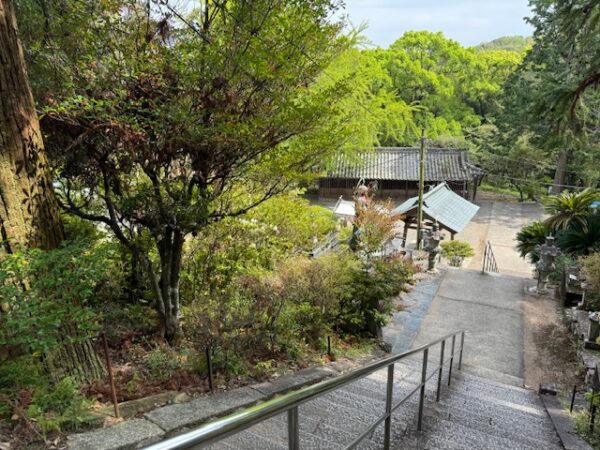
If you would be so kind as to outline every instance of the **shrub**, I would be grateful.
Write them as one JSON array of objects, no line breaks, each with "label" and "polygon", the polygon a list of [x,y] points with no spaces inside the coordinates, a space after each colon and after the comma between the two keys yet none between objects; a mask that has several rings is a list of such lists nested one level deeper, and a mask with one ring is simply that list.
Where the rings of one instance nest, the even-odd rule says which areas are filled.
[{"label": "shrub", "polygon": [[163,381],[168,380],[173,377],[176,373],[186,368],[187,366],[187,355],[182,355],[178,353],[176,349],[166,346],[162,346],[154,349],[146,356],[145,361],[149,378],[154,381]]},{"label": "shrub", "polygon": [[5,255],[0,261],[0,297],[3,301],[0,316],[0,345],[23,347],[35,352],[47,352],[57,346],[63,338],[63,326],[76,327],[82,339],[96,332],[98,325],[97,316],[90,306],[109,295],[118,295],[120,284],[119,270],[112,262],[115,257],[115,248],[108,243],[95,245],[86,241],[66,242],[61,248],[50,251],[32,250]]},{"label": "shrub", "polygon": [[539,256],[535,250],[536,246],[544,243],[547,236],[551,234],[551,230],[545,222],[536,221],[522,228],[516,235],[517,245],[517,249],[522,257],[524,258],[529,255],[530,260],[534,263],[539,260]]},{"label": "shrub", "polygon": [[582,266],[582,274],[585,278],[586,286],[587,284],[586,293],[586,302],[592,309],[597,310],[600,306],[600,253],[595,253],[588,256],[582,257],[579,260]]},{"label": "shrub", "polygon": [[396,257],[390,258],[378,258],[371,261],[371,265],[368,269],[363,266],[355,267],[353,274],[351,286],[351,297],[342,301],[340,313],[336,324],[339,329],[349,334],[365,334],[376,338],[378,328],[386,324],[390,317],[394,297],[404,290],[407,284],[411,282],[412,268],[401,259]]},{"label": "shrub", "polygon": [[55,386],[36,389],[32,397],[32,401],[27,410],[28,416],[36,421],[41,430],[45,434],[51,431],[55,431],[59,432],[66,427],[71,429],[82,423],[90,405],[80,393],[75,382],[71,378],[67,377]]},{"label": "shrub", "polygon": [[449,260],[450,265],[458,267],[462,264],[462,260],[466,257],[469,257],[474,255],[473,249],[470,244],[464,241],[445,241],[440,244],[442,249],[442,255]]}]

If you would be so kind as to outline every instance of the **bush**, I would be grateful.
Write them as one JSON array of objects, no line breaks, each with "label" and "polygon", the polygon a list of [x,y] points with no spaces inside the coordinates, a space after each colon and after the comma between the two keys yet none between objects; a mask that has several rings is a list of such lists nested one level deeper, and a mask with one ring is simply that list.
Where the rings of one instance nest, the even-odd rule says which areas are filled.
[{"label": "bush", "polygon": [[144,359],[145,364],[147,368],[149,378],[153,381],[163,381],[168,380],[178,373],[183,371],[192,372],[198,372],[201,368],[199,360],[195,351],[191,349],[176,349],[166,346],[159,346],[150,352]]},{"label": "bush", "polygon": [[535,250],[536,247],[544,243],[547,236],[551,234],[551,230],[545,222],[537,221],[522,228],[516,235],[517,244],[517,248],[522,258],[529,256],[531,262],[535,263],[539,260],[539,256]]},{"label": "bush", "polygon": [[586,293],[586,304],[590,305],[591,309],[596,310],[600,309],[600,253],[594,253],[594,254],[580,258],[579,261],[582,266],[582,274],[585,278],[586,286],[587,284]]},{"label": "bush", "polygon": [[474,255],[473,249],[468,242],[455,240],[453,241],[445,241],[440,244],[442,248],[442,252],[443,256],[448,258],[455,257],[463,257],[461,258],[469,257]]},{"label": "bush", "polygon": [[464,241],[445,241],[440,244],[442,249],[442,255],[449,260],[450,264],[457,267],[461,265],[462,261],[465,257],[469,257],[474,255],[474,251],[470,244]]},{"label": "bush", "polygon": [[354,269],[351,285],[351,297],[342,301],[340,314],[337,320],[336,326],[345,333],[364,335],[377,336],[377,329],[386,324],[390,317],[392,309],[393,298],[405,289],[407,284],[411,282],[412,268],[399,258],[394,257],[390,258],[378,258],[371,261],[371,267],[367,269],[361,265]]},{"label": "bush", "polygon": [[15,403],[20,407],[27,407],[28,404],[22,405],[20,399],[20,393],[24,391],[30,392],[34,389],[44,385],[45,379],[42,375],[42,371],[41,366],[36,359],[28,355],[4,361],[0,361],[0,419],[7,419],[12,415]]},{"label": "bush", "polygon": [[118,295],[121,284],[118,267],[112,263],[115,258],[115,247],[109,244],[95,244],[84,241],[66,242],[61,248],[50,251],[32,250],[6,255],[0,259],[0,297],[3,301],[0,316],[0,346],[10,346],[27,348],[34,352],[45,353],[58,346],[63,338],[63,327],[67,326],[78,330],[82,339],[94,334],[98,327],[98,316],[92,309],[93,305],[111,295]]},{"label": "bush", "polygon": [[28,416],[36,421],[41,430],[45,434],[51,431],[55,431],[59,432],[65,428],[72,428],[82,423],[90,405],[80,393],[75,382],[71,378],[67,377],[55,386],[49,387],[41,387],[35,390],[32,401],[27,410]]}]

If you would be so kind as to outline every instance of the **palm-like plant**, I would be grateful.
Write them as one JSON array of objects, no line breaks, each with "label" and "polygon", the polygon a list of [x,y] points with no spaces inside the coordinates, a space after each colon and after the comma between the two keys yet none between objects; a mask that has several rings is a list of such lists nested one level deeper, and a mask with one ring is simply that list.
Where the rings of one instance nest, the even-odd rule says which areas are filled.
[{"label": "palm-like plant", "polygon": [[600,194],[588,188],[580,192],[570,192],[566,191],[558,195],[548,197],[545,206],[546,211],[552,215],[545,222],[551,230],[556,231],[571,229],[580,229],[586,232],[588,224],[586,219],[593,211],[591,206],[593,202],[600,199]]},{"label": "palm-like plant", "polygon": [[543,222],[536,221],[522,228],[516,235],[517,247],[521,257],[525,258],[528,254],[531,260],[534,264],[539,258],[539,256],[535,250],[536,246],[544,243],[546,236],[550,235],[551,231],[547,224]]},{"label": "palm-like plant", "polygon": [[567,254],[582,255],[588,255],[600,250],[600,213],[596,213],[589,216],[585,219],[585,226],[579,226],[567,229],[561,232],[557,235],[557,243],[561,250]]}]

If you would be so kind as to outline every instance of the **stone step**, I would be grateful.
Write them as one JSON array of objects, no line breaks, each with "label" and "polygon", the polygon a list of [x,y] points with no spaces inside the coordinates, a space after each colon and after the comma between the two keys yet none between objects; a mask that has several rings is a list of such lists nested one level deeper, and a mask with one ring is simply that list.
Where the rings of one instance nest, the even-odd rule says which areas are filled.
[{"label": "stone step", "polygon": [[[490,380],[455,370],[451,386],[447,387],[447,373],[444,374],[442,393],[439,403],[435,401],[438,376],[433,376],[426,386],[426,398],[422,433],[417,432],[418,393],[394,412],[392,424],[393,448],[430,449],[464,449],[468,448],[495,449],[518,449],[529,450],[538,449],[559,450],[561,446],[553,426],[536,394],[532,391]],[[333,392],[299,406],[301,449],[343,449],[385,412],[387,370],[382,370]],[[250,445],[256,435],[268,440],[268,445],[258,441],[253,442],[253,446],[236,448],[260,449],[287,446],[287,415],[281,415],[241,433],[236,442],[225,441],[226,445],[239,444]],[[422,361],[415,359],[396,364],[394,384],[394,401],[396,402],[420,382]],[[383,448],[384,428],[382,423],[357,448],[367,450]]]},{"label": "stone step", "polygon": [[402,449],[459,450],[471,449],[500,450],[557,450],[561,448],[548,441],[540,445],[536,444],[533,446],[508,438],[486,433],[480,430],[473,429],[456,421],[441,419],[433,417],[425,417],[422,433],[411,430],[397,437],[397,427],[393,427],[394,436],[392,449]]}]

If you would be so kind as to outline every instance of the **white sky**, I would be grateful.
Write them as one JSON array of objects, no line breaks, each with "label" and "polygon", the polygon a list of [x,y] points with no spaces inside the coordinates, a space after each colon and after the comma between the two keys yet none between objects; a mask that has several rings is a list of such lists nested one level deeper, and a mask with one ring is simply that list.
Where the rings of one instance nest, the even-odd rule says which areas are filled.
[{"label": "white sky", "polygon": [[470,46],[489,41],[502,36],[522,35],[527,36],[532,34],[533,28],[524,21],[524,17],[531,15],[527,0],[345,0],[346,11],[352,24],[357,25],[366,22],[368,27],[364,34],[376,45],[386,47],[402,35],[405,31],[414,30],[442,31],[445,36],[455,40],[466,46]]}]

